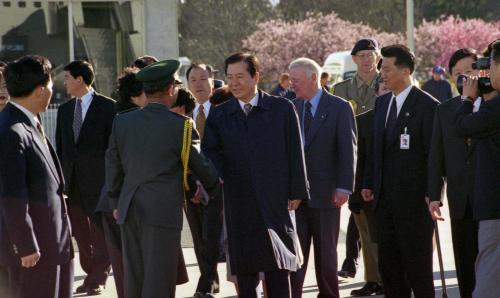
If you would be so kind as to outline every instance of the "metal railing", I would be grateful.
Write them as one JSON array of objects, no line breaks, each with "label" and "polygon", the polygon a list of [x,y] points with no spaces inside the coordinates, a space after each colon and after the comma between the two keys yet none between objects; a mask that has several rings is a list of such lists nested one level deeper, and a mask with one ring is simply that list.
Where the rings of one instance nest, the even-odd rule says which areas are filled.
[{"label": "metal railing", "polygon": [[55,146],[55,136],[57,121],[57,112],[60,105],[61,104],[50,104],[46,112],[40,114],[42,121],[45,133],[47,137],[54,146]]}]

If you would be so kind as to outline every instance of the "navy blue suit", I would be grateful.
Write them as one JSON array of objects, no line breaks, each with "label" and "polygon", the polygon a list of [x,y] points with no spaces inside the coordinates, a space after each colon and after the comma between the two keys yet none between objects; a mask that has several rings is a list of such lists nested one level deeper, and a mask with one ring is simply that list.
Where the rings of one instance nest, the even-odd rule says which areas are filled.
[{"label": "navy blue suit", "polygon": [[[63,195],[63,178],[60,165],[51,144],[42,135],[23,112],[12,104],[8,104],[0,115],[0,263],[8,267],[10,283],[10,297],[53,297],[57,294],[61,297],[70,297],[72,289],[72,257],[70,227]],[[38,251],[42,254],[36,266],[28,269],[21,266],[21,257],[30,255]],[[55,286],[59,282],[59,289]],[[60,272],[58,276],[58,265]]]},{"label": "navy blue suit", "polygon": [[[432,261],[432,247],[433,225],[425,199],[427,192],[427,162],[430,148],[434,114],[438,101],[428,94],[416,87],[412,87],[397,117],[396,124],[392,134],[386,136],[385,124],[392,95],[392,92],[377,98],[374,111],[374,128],[372,146],[365,170],[364,188],[373,190],[375,198],[375,212],[379,250],[379,269],[384,284],[386,297],[410,297],[412,289],[416,297],[434,297]],[[409,149],[402,149],[400,145],[400,137],[406,129],[410,137]]]},{"label": "navy blue suit", "polygon": [[[237,99],[233,98],[227,102],[212,109],[207,120],[202,147],[204,153],[216,166],[224,182],[224,212],[228,236],[228,247],[232,273],[239,276],[281,270],[296,271],[300,266],[299,256],[300,252],[299,243],[294,222],[288,210],[288,199],[308,200],[309,196],[298,119],[294,106],[289,100],[269,95],[259,90],[258,104],[246,117]],[[287,284],[276,286],[288,288]],[[273,287],[272,281],[268,286]]]},{"label": "navy blue suit", "polygon": [[[304,255],[304,263],[299,271],[291,275],[292,297],[301,297],[303,284],[307,268],[311,239],[314,239],[314,248],[316,276],[321,297],[339,297],[337,270],[337,248],[340,220],[340,209],[335,207],[333,201],[334,192],[339,189],[353,193],[356,162],[356,125],[353,111],[351,105],[346,101],[323,90],[304,145],[306,163],[310,187],[311,200],[300,205],[296,213],[298,233]],[[294,103],[303,124],[304,100],[295,99]]]}]

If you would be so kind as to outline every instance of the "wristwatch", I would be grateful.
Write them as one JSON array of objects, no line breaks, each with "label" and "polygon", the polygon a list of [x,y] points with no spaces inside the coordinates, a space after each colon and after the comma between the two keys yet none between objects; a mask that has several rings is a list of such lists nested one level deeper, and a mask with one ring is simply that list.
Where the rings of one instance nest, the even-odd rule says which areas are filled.
[{"label": "wristwatch", "polygon": [[475,99],[469,96],[463,96],[462,94],[461,98],[463,101],[467,101],[465,100],[473,102],[475,101]]}]

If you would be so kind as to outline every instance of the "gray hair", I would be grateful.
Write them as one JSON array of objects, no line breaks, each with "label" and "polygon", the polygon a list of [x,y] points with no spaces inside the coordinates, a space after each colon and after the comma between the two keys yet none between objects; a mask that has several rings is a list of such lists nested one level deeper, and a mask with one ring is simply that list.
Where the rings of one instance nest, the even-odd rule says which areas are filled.
[{"label": "gray hair", "polygon": [[308,78],[311,78],[312,74],[316,74],[316,76],[318,79],[318,85],[319,83],[319,79],[322,72],[322,69],[317,62],[309,58],[302,57],[294,60],[289,64],[289,70],[300,67],[304,69]]}]

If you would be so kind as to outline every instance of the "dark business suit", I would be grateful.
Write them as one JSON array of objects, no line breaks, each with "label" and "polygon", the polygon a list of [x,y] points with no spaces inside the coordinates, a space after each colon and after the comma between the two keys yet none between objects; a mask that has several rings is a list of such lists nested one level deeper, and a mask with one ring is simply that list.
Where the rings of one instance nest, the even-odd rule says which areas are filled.
[{"label": "dark business suit", "polygon": [[[195,194],[197,189],[196,180],[196,175],[190,175],[189,179],[191,183],[190,192],[186,193],[186,198],[185,211],[193,240],[194,249],[200,272],[200,276],[198,282],[195,292],[213,294],[219,292],[219,277],[217,271],[218,260],[220,249],[220,239],[222,228],[222,196],[208,201],[208,204],[194,203],[190,200]],[[202,137],[203,131],[198,130]]]},{"label": "dark business suit", "polygon": [[461,102],[460,95],[442,103],[437,107],[434,122],[431,148],[428,165],[428,195],[431,201],[441,201],[443,186],[446,181],[447,197],[450,211],[453,246],[457,276],[460,289],[460,296],[464,298],[471,297],[475,282],[474,265],[478,251],[477,242],[477,224],[472,217],[472,200],[474,181],[475,157],[474,153],[477,141],[455,136],[455,113]]},{"label": "dark business suit", "polygon": [[[150,103],[142,109],[116,116],[108,150],[106,154],[106,183],[111,208],[118,210],[118,223],[121,229],[125,274],[125,298],[151,297],[175,297],[182,224],[182,209],[185,199],[183,185],[183,165],[181,160],[184,126],[186,122],[191,120],[169,111],[167,106],[157,103]],[[189,153],[189,167],[197,176],[212,196],[217,189],[217,171],[199,151],[199,140],[197,132],[193,130],[192,141]]]},{"label": "dark business suit", "polygon": [[87,275],[83,284],[88,287],[93,288],[105,284],[110,268],[110,262],[102,230],[100,218],[94,213],[104,182],[104,156],[108,143],[112,123],[115,113],[113,100],[95,92],[81,127],[78,139],[75,144],[73,129],[73,122],[76,99],[72,99],[59,107],[57,118],[56,139],[57,152],[61,162],[66,183],[65,192],[68,196],[68,206],[73,234],[77,242],[80,254],[80,264]]},{"label": "dark business suit", "polygon": [[[302,288],[307,269],[311,240],[314,241],[315,268],[319,291],[319,297],[339,297],[337,270],[337,248],[340,220],[340,209],[335,207],[333,203],[333,196],[337,189],[342,189],[351,193],[354,189],[354,182],[356,162],[356,126],[352,107],[348,102],[323,90],[313,119],[308,132],[304,132],[306,137],[304,147],[305,157],[310,187],[311,200],[302,204],[296,212],[297,230],[304,256],[304,263],[298,271],[291,274],[292,297],[302,297]],[[302,125],[304,122],[304,100],[296,99],[294,103],[297,109]]]},{"label": "dark business suit", "polygon": [[228,250],[232,273],[236,274],[241,297],[256,297],[255,287],[258,283],[258,272],[264,272],[269,296],[289,296],[289,286],[288,271],[296,271],[300,266],[299,254],[300,250],[294,222],[288,210],[288,200],[293,199],[305,200],[309,198],[298,120],[293,104],[289,100],[269,95],[259,90],[257,104],[246,116],[237,99],[233,98],[226,102],[212,109],[208,118],[202,145],[203,151],[215,164],[224,182],[224,213],[228,239]]},{"label": "dark business suit", "polygon": [[[26,114],[12,104],[8,104],[0,115],[0,264],[8,267],[9,281],[9,297],[15,298],[40,297],[72,297],[73,270],[70,227],[63,195],[64,181],[59,163],[51,144],[32,123]],[[39,251],[41,256],[37,264],[31,268],[21,267],[21,258]]]},{"label": "dark business suit", "polygon": [[[428,94],[413,86],[398,114],[394,130],[390,133],[385,128],[392,92],[377,98],[375,106],[374,127],[371,155],[371,159],[365,171],[365,188],[374,190],[379,256],[379,268],[385,290],[386,297],[410,297],[412,289],[416,297],[434,297],[432,258],[432,245],[433,225],[425,199],[427,192],[427,165],[431,139],[434,112],[438,102]],[[410,137],[410,149],[401,149],[400,136],[406,129]]]}]

